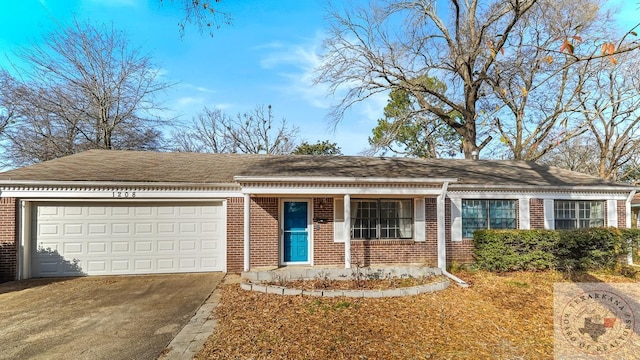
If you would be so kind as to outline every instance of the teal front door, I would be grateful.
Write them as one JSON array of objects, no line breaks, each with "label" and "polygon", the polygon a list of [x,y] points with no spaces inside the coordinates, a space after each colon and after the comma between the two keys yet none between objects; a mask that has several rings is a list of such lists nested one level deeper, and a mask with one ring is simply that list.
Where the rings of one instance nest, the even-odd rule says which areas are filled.
[{"label": "teal front door", "polygon": [[308,203],[300,201],[284,201],[283,228],[284,232],[283,245],[283,260],[285,263],[292,262],[309,262],[309,242],[308,219]]}]

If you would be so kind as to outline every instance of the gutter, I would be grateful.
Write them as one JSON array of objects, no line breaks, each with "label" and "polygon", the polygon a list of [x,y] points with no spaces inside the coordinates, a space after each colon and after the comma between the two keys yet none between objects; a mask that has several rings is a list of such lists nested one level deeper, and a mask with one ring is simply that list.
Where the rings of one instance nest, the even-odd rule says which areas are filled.
[{"label": "gutter", "polygon": [[[627,228],[631,228],[632,226],[631,222],[632,218],[631,209],[631,204],[632,200],[635,195],[637,190],[636,191],[635,189],[630,192],[625,204],[627,216]],[[631,247],[628,254],[627,255],[627,259],[628,265],[638,266],[633,262],[633,247]]]},{"label": "gutter", "polygon": [[457,183],[451,185],[452,190],[462,191],[465,190],[521,190],[525,189],[551,191],[549,190],[568,191],[596,191],[613,192],[628,191],[638,189],[632,186],[614,184],[610,185],[590,185],[580,186],[536,185],[491,185],[471,184]]},{"label": "gutter", "polygon": [[443,275],[449,278],[455,282],[460,286],[465,288],[469,286],[467,283],[454,275],[448,272],[446,268],[446,241],[445,216],[444,201],[445,201],[449,184],[448,182],[444,182],[442,188],[441,194],[437,196],[437,209],[436,213],[438,214],[437,247],[438,265]]}]

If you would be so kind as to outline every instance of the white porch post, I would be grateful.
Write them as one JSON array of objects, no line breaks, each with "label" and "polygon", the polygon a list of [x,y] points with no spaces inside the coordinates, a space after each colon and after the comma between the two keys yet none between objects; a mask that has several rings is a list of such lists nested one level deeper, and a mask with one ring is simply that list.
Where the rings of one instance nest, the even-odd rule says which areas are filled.
[{"label": "white porch post", "polygon": [[441,194],[437,198],[437,267],[446,270],[446,232],[445,209],[445,200],[448,186],[448,182],[444,182]]},{"label": "white porch post", "polygon": [[351,268],[351,228],[350,230],[351,222],[350,195],[349,194],[344,194],[344,230],[343,232],[345,248],[345,268]]},{"label": "white porch post", "polygon": [[250,204],[251,200],[250,198],[250,194],[244,194],[244,214],[243,218],[244,230],[244,271],[250,271]]}]

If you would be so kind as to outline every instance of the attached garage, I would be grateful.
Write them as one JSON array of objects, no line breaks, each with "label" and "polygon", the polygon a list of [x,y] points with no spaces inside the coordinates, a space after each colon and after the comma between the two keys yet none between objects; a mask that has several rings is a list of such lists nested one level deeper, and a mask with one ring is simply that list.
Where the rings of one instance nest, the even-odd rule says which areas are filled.
[{"label": "attached garage", "polygon": [[192,202],[36,202],[31,204],[30,249],[24,252],[30,254],[31,277],[46,277],[96,275],[142,274],[221,271],[226,271],[226,214],[224,201],[211,201],[204,203]]}]

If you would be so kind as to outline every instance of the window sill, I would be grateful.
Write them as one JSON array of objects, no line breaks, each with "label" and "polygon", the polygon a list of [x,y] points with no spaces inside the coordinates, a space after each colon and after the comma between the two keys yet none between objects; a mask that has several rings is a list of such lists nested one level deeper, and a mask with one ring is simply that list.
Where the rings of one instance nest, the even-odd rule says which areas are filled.
[{"label": "window sill", "polygon": [[359,245],[359,244],[371,246],[382,245],[409,245],[418,243],[412,239],[369,239],[371,240],[365,239],[351,239],[352,245]]}]

